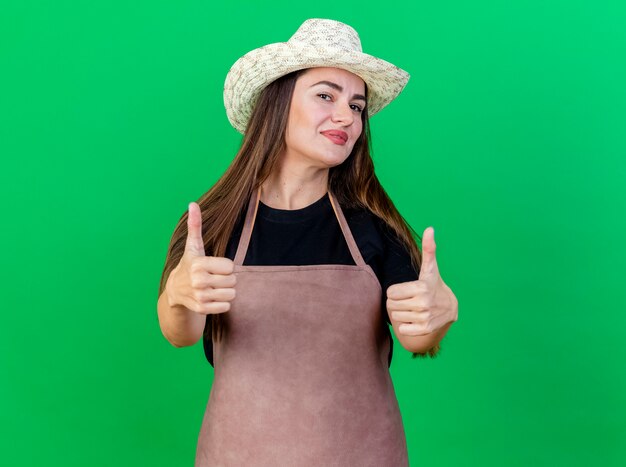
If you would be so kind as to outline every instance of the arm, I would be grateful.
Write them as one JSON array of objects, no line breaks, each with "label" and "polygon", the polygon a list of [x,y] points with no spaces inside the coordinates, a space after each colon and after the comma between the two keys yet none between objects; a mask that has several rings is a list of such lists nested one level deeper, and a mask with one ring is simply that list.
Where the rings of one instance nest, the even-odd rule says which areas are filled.
[{"label": "arm", "polygon": [[[206,315],[196,313],[181,305],[177,305],[171,306],[168,298],[167,285],[158,300],[157,309],[159,322],[162,334],[174,347],[181,347],[193,345],[201,339],[204,330],[206,319]],[[168,285],[172,276],[171,273],[168,279]]]},{"label": "arm", "polygon": [[416,356],[426,354],[433,356],[439,351],[439,343],[453,322],[458,320],[458,301],[450,288],[445,284],[440,275],[435,255],[434,230],[428,227],[423,236],[423,259],[418,280],[395,284],[387,289],[387,308],[390,320],[396,336],[404,348],[412,352]]},{"label": "arm", "polygon": [[202,223],[200,207],[194,202],[189,204],[188,231],[184,253],[178,264],[169,275],[165,286],[158,300],[157,306],[158,318],[162,334],[175,347],[192,346],[201,339],[205,328],[207,314],[227,312],[235,295],[236,276],[233,274],[234,264],[230,258],[205,256],[205,249],[202,234]]}]

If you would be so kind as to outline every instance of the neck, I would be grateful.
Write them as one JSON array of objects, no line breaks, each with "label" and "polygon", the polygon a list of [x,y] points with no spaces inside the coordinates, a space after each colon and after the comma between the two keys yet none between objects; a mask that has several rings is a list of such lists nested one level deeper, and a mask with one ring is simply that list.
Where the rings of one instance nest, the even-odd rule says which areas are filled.
[{"label": "neck", "polygon": [[288,210],[301,209],[320,199],[328,190],[328,175],[329,169],[302,165],[284,163],[277,168],[262,185],[260,199],[263,203],[272,208]]}]

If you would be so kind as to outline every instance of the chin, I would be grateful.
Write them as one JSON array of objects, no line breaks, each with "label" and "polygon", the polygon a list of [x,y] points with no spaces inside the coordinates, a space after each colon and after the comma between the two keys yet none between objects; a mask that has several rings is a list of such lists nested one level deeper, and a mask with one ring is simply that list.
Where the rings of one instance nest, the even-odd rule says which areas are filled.
[{"label": "chin", "polygon": [[350,155],[327,154],[323,154],[316,158],[316,159],[322,162],[325,166],[330,167],[334,167],[342,164]]}]

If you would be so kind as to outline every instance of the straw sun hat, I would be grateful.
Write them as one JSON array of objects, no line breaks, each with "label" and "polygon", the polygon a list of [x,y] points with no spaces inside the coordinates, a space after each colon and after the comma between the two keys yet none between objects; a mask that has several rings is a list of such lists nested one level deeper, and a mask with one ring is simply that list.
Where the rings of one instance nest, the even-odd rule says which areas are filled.
[{"label": "straw sun hat", "polygon": [[244,133],[256,101],[263,89],[274,80],[296,70],[315,67],[334,67],[344,69],[360,77],[368,85],[368,115],[372,116],[396,98],[408,82],[409,74],[405,71],[386,61],[363,52],[358,34],[353,28],[346,24],[328,19],[307,19],[287,42],[274,43],[252,50],[237,60],[228,72],[224,86],[224,101],[228,118],[233,127],[240,133]]}]

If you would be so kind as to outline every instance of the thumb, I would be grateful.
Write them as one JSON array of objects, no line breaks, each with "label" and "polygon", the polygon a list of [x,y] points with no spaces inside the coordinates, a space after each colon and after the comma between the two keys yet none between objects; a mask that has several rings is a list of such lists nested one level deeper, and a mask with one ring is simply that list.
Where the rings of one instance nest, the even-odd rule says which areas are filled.
[{"label": "thumb", "polygon": [[185,254],[189,254],[193,256],[205,256],[204,243],[202,237],[202,224],[201,211],[199,205],[194,202],[189,203],[187,226],[188,230],[185,248]]},{"label": "thumb", "polygon": [[436,259],[436,246],[434,236],[434,227],[428,227],[424,232],[422,239],[422,262],[419,275],[422,280],[425,275],[438,274],[438,267]]}]

